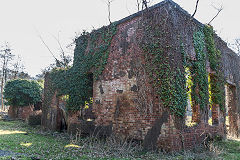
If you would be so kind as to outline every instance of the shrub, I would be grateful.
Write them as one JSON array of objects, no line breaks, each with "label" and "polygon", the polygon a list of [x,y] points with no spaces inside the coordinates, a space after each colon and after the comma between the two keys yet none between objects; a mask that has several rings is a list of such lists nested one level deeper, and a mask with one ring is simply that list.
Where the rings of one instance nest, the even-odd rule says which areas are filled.
[{"label": "shrub", "polygon": [[41,102],[42,98],[41,97],[42,91],[42,87],[35,81],[26,80],[20,79],[15,79],[17,80],[12,80],[7,82],[4,89],[4,98],[6,99],[7,103],[7,105],[18,106],[24,106],[33,105],[39,102]]},{"label": "shrub", "polygon": [[35,111],[33,114],[29,115],[28,122],[28,123],[30,126],[41,125],[41,121],[42,113],[41,111]]}]

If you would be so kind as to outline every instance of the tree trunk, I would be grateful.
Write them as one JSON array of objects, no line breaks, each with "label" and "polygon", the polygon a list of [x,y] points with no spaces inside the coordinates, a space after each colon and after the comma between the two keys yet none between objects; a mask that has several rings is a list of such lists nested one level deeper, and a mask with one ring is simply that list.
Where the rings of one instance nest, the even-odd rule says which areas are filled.
[{"label": "tree trunk", "polygon": [[5,110],[4,106],[3,93],[4,81],[5,67],[6,63],[5,59],[6,61],[6,56],[4,56],[3,64],[2,68],[2,72],[1,85],[1,96],[2,110]]},{"label": "tree trunk", "polygon": [[1,87],[1,102],[3,104],[1,104],[3,112],[5,110],[3,96],[3,89],[4,81],[3,83],[3,78],[2,76]]}]

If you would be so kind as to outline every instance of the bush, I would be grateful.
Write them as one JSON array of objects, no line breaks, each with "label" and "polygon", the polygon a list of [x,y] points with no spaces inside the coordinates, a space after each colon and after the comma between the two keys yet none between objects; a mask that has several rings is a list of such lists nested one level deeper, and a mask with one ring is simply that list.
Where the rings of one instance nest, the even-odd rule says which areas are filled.
[{"label": "bush", "polygon": [[41,125],[41,121],[42,113],[41,111],[35,111],[33,114],[29,115],[28,122],[28,123],[30,126]]},{"label": "bush", "polygon": [[39,82],[34,81],[19,79],[15,79],[17,80],[12,80],[7,82],[4,89],[4,98],[6,99],[7,103],[7,105],[16,106],[24,106],[33,105],[39,102],[41,102],[42,98],[41,97],[42,91],[42,87],[37,83]]}]

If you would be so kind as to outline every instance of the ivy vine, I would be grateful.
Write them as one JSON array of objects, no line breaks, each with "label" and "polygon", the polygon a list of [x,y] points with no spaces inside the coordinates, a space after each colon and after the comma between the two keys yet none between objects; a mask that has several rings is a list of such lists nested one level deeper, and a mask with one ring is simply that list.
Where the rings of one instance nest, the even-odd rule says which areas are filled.
[{"label": "ivy vine", "polygon": [[[157,94],[160,102],[164,107],[169,107],[172,113],[183,118],[186,112],[187,98],[190,94],[192,106],[199,105],[201,109],[207,106],[209,94],[210,92],[210,104],[223,104],[224,95],[222,93],[223,79],[220,70],[220,59],[221,55],[220,51],[216,49],[213,37],[213,28],[206,26],[193,34],[193,40],[196,56],[196,60],[189,60],[185,52],[183,43],[180,44],[180,48],[182,56],[182,65],[177,67],[171,67],[171,60],[168,53],[172,48],[168,39],[168,36],[161,25],[153,23],[153,18],[150,17],[142,24],[144,37],[141,43],[142,48],[145,54],[146,69],[152,85],[156,94]],[[74,62],[72,67],[67,70],[63,69],[58,69],[54,70],[50,73],[50,77],[52,84],[51,89],[57,91],[58,95],[66,95],[68,110],[78,110],[92,100],[92,81],[100,79],[101,74],[105,68],[109,55],[109,49],[113,37],[116,33],[117,29],[117,25],[113,23],[108,27],[104,27],[91,33],[83,32],[81,36],[76,41],[76,47],[74,53]],[[210,66],[216,73],[209,81],[210,86],[208,86],[208,74],[206,70],[206,64],[207,58],[209,58]],[[208,54],[204,51],[206,46]],[[51,92],[52,96],[55,92]]]},{"label": "ivy vine", "polygon": [[170,64],[171,62],[168,51],[173,47],[168,42],[168,36],[166,32],[162,30],[161,24],[158,25],[153,23],[153,20],[150,16],[143,24],[144,32],[144,40],[141,45],[143,50],[145,54],[146,69],[156,94],[158,95],[159,100],[164,107],[170,107],[171,112],[177,116],[183,117],[185,114],[185,109],[187,105],[186,82],[185,78],[184,69],[177,68],[173,70]]},{"label": "ivy vine", "polygon": [[223,75],[221,71],[221,51],[216,48],[214,38],[214,34],[213,27],[208,25],[205,25],[204,30],[205,39],[207,52],[208,53],[208,57],[210,64],[210,68],[216,73],[210,73],[209,76],[208,80],[209,84],[209,99],[211,108],[215,105],[217,104],[220,105],[221,110],[224,110],[224,86],[224,80]]},{"label": "ivy vine", "polygon": [[193,82],[192,89],[192,98],[194,105],[198,105],[199,104],[201,109],[202,109],[207,106],[208,102],[208,75],[206,69],[206,54],[204,50],[205,48],[204,34],[202,29],[198,30],[200,31],[194,32],[193,37],[194,46],[196,55],[196,61],[193,61],[192,64],[192,69],[191,71],[193,76],[192,77]]},{"label": "ivy vine", "polygon": [[74,60],[73,65],[69,70],[61,69],[57,69],[53,70],[50,74],[50,78],[52,83],[51,89],[57,91],[58,96],[63,95],[67,95],[67,106],[68,110],[78,110],[82,107],[87,103],[91,101],[92,95],[92,87],[93,80],[99,80],[100,76],[105,68],[109,54],[109,48],[111,44],[111,41],[117,30],[117,25],[114,23],[107,27],[103,27],[90,33],[86,32],[83,32],[80,37],[76,41],[76,47],[74,53]]}]

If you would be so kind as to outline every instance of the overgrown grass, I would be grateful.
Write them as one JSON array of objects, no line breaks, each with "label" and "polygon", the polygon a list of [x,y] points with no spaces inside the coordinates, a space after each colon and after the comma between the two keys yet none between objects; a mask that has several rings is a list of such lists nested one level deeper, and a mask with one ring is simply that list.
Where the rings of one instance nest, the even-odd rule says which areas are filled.
[{"label": "overgrown grass", "polygon": [[232,138],[227,140],[217,142],[215,143],[217,147],[218,145],[220,149],[224,150],[224,152],[220,155],[225,158],[223,159],[236,160],[240,160],[240,139],[236,139]]},{"label": "overgrown grass", "polygon": [[160,152],[146,153],[142,152],[142,147],[137,143],[121,140],[115,137],[111,137],[104,140],[96,139],[92,137],[82,138],[79,136],[70,137],[64,134],[45,132],[41,132],[39,127],[35,128],[30,127],[26,124],[22,122],[16,121],[5,122],[0,120],[0,150],[11,151],[15,153],[21,153],[21,155],[16,155],[1,157],[0,158],[6,160],[15,157],[15,159],[22,159],[26,160],[35,158],[44,159],[110,159],[114,160],[121,159],[127,160],[128,159],[138,159],[136,160],[147,159],[153,160],[158,159],[178,159],[182,160],[189,159],[240,159],[240,140],[227,140],[211,143],[209,146],[209,150],[202,148],[198,148],[193,151],[188,151],[176,153],[166,153]]},{"label": "overgrown grass", "polygon": [[6,122],[0,121],[0,149],[2,150],[11,151],[19,153],[22,153],[26,156],[21,156],[27,159],[27,157],[31,157],[48,159],[62,159],[67,158],[71,159],[80,158],[85,158],[81,156],[82,155],[77,156],[79,152],[80,148],[70,147],[66,147],[69,143],[69,141],[65,138],[59,134],[59,135],[44,133],[39,132],[39,129],[37,128],[34,129],[29,127],[25,124],[21,122]]}]

